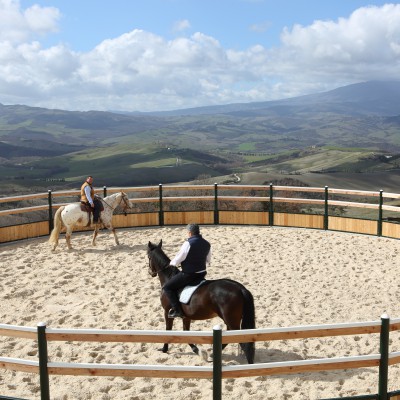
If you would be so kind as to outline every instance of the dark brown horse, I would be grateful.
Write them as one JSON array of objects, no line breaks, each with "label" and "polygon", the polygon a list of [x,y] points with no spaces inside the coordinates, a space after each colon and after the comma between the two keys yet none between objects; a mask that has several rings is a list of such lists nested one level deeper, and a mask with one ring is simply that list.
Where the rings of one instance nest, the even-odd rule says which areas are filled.
[{"label": "dark brown horse", "polygon": [[[255,329],[255,312],[253,296],[243,285],[235,281],[228,279],[220,279],[216,280],[208,280],[195,291],[188,304],[182,304],[182,308],[186,317],[183,320],[183,330],[190,330],[191,320],[203,320],[212,318],[218,316],[225,322],[228,330],[251,329]],[[148,242],[147,253],[149,260],[149,272],[152,277],[158,276],[162,287],[172,276],[179,272],[178,268],[170,265],[170,258],[166,255],[162,249],[162,240],[158,245]],[[166,323],[166,330],[171,330],[173,325],[173,319],[168,317],[168,311],[171,306],[168,299],[163,291],[161,291],[161,303],[164,310],[164,315]],[[241,343],[240,345],[245,354],[247,360],[249,364],[254,363],[255,344],[251,343]],[[199,355],[199,351],[196,345],[190,343],[190,346],[195,353]],[[166,342],[161,350],[165,353],[169,350]]]}]

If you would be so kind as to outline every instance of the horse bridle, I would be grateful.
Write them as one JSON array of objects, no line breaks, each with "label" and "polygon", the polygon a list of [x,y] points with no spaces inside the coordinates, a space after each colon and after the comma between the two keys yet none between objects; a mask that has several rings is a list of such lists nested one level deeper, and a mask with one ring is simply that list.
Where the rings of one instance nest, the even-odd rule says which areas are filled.
[{"label": "horse bridle", "polygon": [[[130,207],[127,202],[128,202],[127,198],[125,193],[121,192],[122,194],[120,201],[118,205],[120,205],[122,201],[124,201],[124,205],[123,210],[125,214],[125,216],[127,215],[126,210],[127,208],[131,208]],[[104,199],[100,199],[110,208],[113,209]]]},{"label": "horse bridle", "polygon": [[124,193],[122,193],[122,195],[121,200],[119,204],[121,204],[122,201],[124,201],[124,205],[123,210],[125,214],[126,217],[127,213],[126,212],[127,208],[131,208],[130,207],[128,203],[127,195]]},{"label": "horse bridle", "polygon": [[155,277],[158,273],[163,271],[169,267],[169,262],[163,267],[155,271],[154,270],[151,266],[151,258],[149,254],[148,256],[149,263],[148,270],[149,274],[153,277]]}]

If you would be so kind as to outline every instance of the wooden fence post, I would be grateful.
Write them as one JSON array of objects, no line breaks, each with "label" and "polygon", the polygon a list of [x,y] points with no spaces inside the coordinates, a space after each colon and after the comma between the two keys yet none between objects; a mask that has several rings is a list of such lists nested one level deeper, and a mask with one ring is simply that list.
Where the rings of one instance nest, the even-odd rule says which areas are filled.
[{"label": "wooden fence post", "polygon": [[382,223],[383,213],[382,209],[383,203],[383,190],[380,190],[379,195],[379,208],[378,219],[377,232],[377,236],[382,236]]},{"label": "wooden fence post", "polygon": [[325,186],[324,206],[324,230],[328,230],[329,215],[328,212],[328,186]]},{"label": "wooden fence post", "polygon": [[160,182],[159,187],[159,226],[164,226],[164,220],[163,203],[163,198],[162,185]]},{"label": "wooden fence post", "polygon": [[213,328],[213,400],[221,400],[222,396],[222,329],[220,325],[215,325]]},{"label": "wooden fence post", "polygon": [[214,185],[214,224],[217,225],[219,224],[219,217],[218,200],[218,185],[216,182]]},{"label": "wooden fence post", "polygon": [[274,184],[270,183],[269,202],[269,226],[273,226],[274,225],[273,204],[273,185]]},{"label": "wooden fence post", "polygon": [[41,394],[41,400],[50,400],[49,379],[47,364],[48,362],[47,341],[46,336],[46,324],[43,322],[39,322],[37,326],[38,347],[39,363],[40,384]]},{"label": "wooden fence post", "polygon": [[53,222],[52,202],[52,194],[51,190],[48,190],[48,206],[49,226],[49,234],[51,233],[54,227]]},{"label": "wooden fence post", "polygon": [[378,391],[379,400],[388,400],[388,372],[389,350],[389,340],[390,320],[389,316],[385,312],[381,317],[382,326],[381,324],[380,343],[380,352],[381,356],[379,366],[379,393]]}]

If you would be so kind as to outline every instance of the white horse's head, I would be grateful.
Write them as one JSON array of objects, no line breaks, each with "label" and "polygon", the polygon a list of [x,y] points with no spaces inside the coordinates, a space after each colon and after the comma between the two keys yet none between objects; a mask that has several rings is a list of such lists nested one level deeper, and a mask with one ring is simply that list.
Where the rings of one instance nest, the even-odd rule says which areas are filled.
[{"label": "white horse's head", "polygon": [[133,207],[133,205],[129,199],[127,194],[124,192],[120,192],[122,208],[124,212],[129,208],[129,209]]}]

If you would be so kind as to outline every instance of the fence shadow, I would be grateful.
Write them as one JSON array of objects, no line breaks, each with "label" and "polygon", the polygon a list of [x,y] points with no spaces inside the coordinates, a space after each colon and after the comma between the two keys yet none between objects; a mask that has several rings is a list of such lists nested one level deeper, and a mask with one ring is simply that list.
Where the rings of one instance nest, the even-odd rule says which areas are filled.
[{"label": "fence shadow", "polygon": [[[69,250],[65,249],[65,251],[88,254],[103,254],[110,251],[114,251],[124,253],[141,252],[145,252],[146,250],[146,246],[141,244],[139,245],[133,245],[133,246],[121,244],[122,245],[115,245],[102,249],[94,247],[89,247],[79,248],[75,247],[71,250]],[[64,249],[61,250],[64,251]]]},{"label": "fence shadow", "polygon": [[[357,369],[349,369],[303,373],[298,373],[283,375],[274,375],[261,377],[264,379],[269,379],[276,378],[288,380],[296,378],[301,375],[303,380],[327,382],[344,381],[365,372],[369,372],[374,371],[373,368],[361,368]],[[256,349],[256,363],[268,363],[288,361],[300,361],[305,359],[296,353],[273,349]],[[307,359],[307,360],[320,358],[310,355]]]}]

